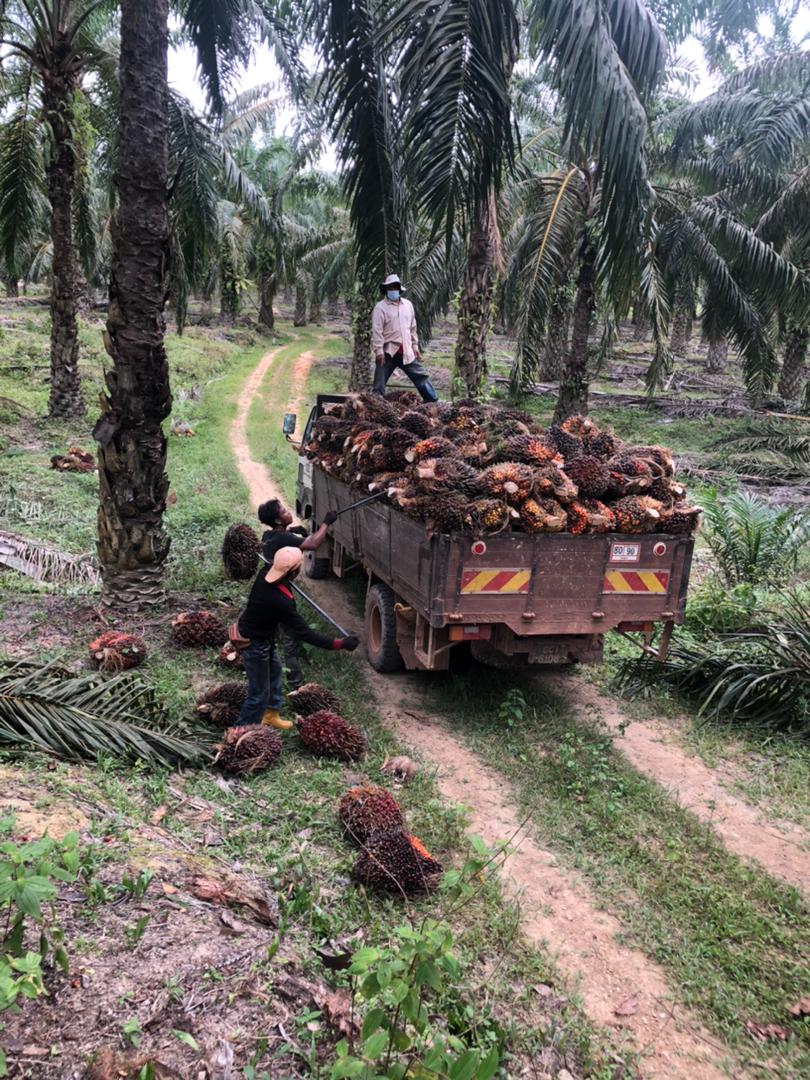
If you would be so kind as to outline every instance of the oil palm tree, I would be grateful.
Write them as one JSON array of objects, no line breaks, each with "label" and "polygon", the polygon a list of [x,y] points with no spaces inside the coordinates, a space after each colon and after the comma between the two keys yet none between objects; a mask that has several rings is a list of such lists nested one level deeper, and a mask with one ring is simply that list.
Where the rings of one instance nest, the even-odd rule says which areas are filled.
[{"label": "oil palm tree", "polygon": [[[86,73],[90,69],[108,21],[104,14],[110,0],[40,0],[36,2],[1,0],[0,5],[0,42],[15,65],[24,93],[11,121],[12,131],[3,148],[16,157],[18,200],[2,199],[0,209],[4,216],[4,258],[12,266],[20,256],[20,246],[31,226],[37,180],[33,161],[34,145],[44,135],[44,174],[51,219],[50,228],[52,243],[50,417],[80,416],[85,409],[80,382],[76,292],[77,262],[73,228],[74,199],[76,188],[76,99]],[[7,181],[16,167],[13,155],[0,162],[0,172]],[[12,224],[8,219],[19,214],[19,220]]]}]

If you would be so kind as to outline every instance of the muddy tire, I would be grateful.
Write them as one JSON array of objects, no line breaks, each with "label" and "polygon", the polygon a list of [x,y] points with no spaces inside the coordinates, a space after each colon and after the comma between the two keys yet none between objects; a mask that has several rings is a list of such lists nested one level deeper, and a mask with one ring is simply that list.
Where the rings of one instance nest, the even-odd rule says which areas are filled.
[{"label": "muddy tire", "polygon": [[370,588],[367,596],[365,618],[367,655],[372,668],[381,673],[389,673],[402,670],[404,663],[397,643],[396,630],[395,594],[389,587],[381,583],[377,583]]}]

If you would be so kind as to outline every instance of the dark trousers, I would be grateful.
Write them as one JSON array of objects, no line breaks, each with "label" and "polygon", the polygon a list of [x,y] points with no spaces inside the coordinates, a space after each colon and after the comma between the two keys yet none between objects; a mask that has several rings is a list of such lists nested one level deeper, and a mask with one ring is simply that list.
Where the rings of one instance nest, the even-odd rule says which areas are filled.
[{"label": "dark trousers", "polygon": [[425,369],[418,359],[408,364],[403,364],[403,353],[401,351],[391,356],[386,354],[383,362],[376,362],[375,374],[373,388],[375,393],[385,396],[387,383],[395,370],[399,368],[407,375],[425,402],[433,402],[438,400],[438,396]]},{"label": "dark trousers", "polygon": [[[293,690],[301,686],[305,682],[302,666],[302,642],[290,634],[285,627],[280,625],[277,631],[277,641],[273,661],[274,668],[285,672],[288,689]],[[280,652],[283,652],[283,666],[281,660]]]},{"label": "dark trousers", "polygon": [[266,709],[279,709],[282,703],[281,690],[281,668],[274,664],[274,648],[272,642],[254,641],[242,652],[248,685],[246,699],[241,710],[238,722],[240,726],[259,724]]}]

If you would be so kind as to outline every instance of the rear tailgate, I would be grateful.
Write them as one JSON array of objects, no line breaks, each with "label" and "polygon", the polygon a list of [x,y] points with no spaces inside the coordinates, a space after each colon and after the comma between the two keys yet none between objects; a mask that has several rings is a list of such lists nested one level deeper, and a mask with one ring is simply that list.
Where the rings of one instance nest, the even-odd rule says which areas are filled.
[{"label": "rear tailgate", "polygon": [[450,544],[444,602],[444,621],[470,623],[505,623],[518,635],[601,633],[622,623],[668,620],[682,621],[693,543],[690,539],[663,535],[633,536],[610,534],[606,536],[558,534],[538,535],[506,534],[477,540],[467,536],[454,536]]}]

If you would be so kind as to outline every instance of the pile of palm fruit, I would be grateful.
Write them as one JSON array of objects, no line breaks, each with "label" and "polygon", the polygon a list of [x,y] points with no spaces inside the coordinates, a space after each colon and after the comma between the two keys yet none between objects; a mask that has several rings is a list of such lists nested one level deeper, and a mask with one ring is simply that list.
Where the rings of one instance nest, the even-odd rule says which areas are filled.
[{"label": "pile of palm fruit", "polygon": [[360,493],[383,493],[389,502],[436,534],[467,530],[486,535],[509,529],[531,533],[663,533],[688,536],[698,527],[700,511],[687,503],[685,488],[675,480],[672,453],[660,446],[627,446],[611,430],[600,431],[591,419],[579,415],[544,429],[522,410],[472,402],[422,404],[409,392],[397,392],[386,398],[371,394],[350,395],[345,402],[327,405],[324,415],[317,420],[305,451],[310,460]]}]

